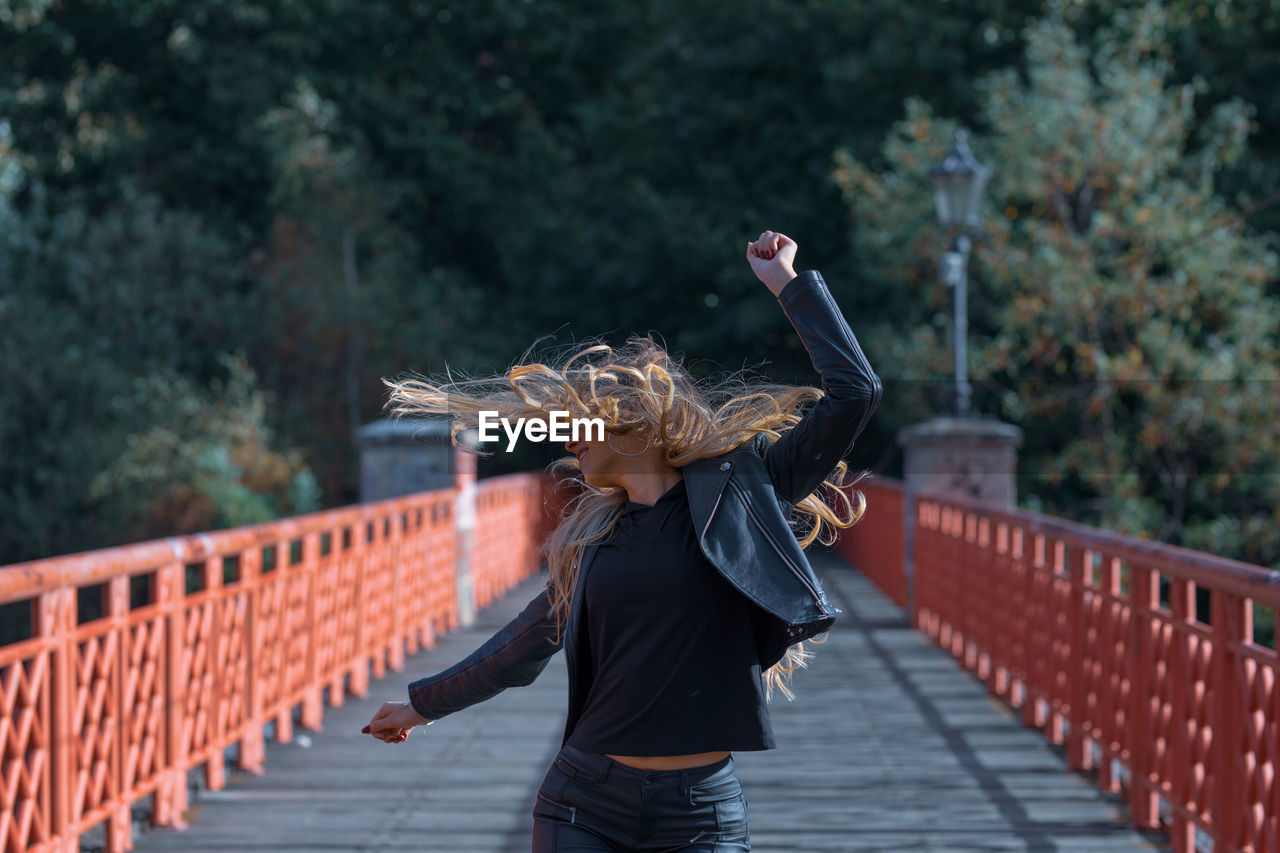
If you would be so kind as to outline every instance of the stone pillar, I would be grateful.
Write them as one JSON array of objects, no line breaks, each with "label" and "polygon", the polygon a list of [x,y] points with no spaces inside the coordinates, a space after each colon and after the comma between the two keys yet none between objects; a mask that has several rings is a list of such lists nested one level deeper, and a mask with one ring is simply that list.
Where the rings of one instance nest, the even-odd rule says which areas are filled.
[{"label": "stone pillar", "polygon": [[384,419],[365,425],[357,431],[356,442],[360,457],[360,502],[372,502],[430,490],[451,487],[454,483],[449,421],[445,419]]},{"label": "stone pillar", "polygon": [[904,452],[905,567],[908,612],[914,620],[914,497],[922,492],[935,492],[1016,507],[1016,449],[1022,445],[1021,428],[991,418],[940,416],[899,430],[897,439]]}]

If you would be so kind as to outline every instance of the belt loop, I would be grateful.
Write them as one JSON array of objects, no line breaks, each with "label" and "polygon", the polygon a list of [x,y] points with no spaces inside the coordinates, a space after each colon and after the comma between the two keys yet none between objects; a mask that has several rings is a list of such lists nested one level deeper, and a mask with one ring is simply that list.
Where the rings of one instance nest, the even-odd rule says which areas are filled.
[{"label": "belt loop", "polygon": [[579,776],[587,775],[577,767],[574,762],[564,757],[564,754],[568,748],[562,748],[560,755],[558,757],[558,762],[571,780],[577,780]]},{"label": "belt loop", "polygon": [[596,784],[601,784],[606,781],[615,762],[606,755],[601,754],[601,760],[597,774],[597,778],[594,780]]}]

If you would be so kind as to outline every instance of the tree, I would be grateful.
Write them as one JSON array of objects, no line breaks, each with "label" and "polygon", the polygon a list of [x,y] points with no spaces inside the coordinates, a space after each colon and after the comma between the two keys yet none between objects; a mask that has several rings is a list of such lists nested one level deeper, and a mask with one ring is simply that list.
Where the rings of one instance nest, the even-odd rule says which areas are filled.
[{"label": "tree", "polygon": [[[1277,299],[1267,293],[1278,272],[1273,239],[1245,230],[1215,189],[1215,177],[1242,155],[1250,126],[1248,106],[1235,99],[1215,105],[1198,124],[1194,87],[1171,84],[1164,16],[1158,6],[1147,6],[1112,31],[1100,33],[1091,57],[1061,17],[1051,14],[1027,30],[1026,76],[1009,69],[981,80],[983,135],[972,143],[980,158],[996,166],[986,203],[985,234],[972,263],[970,372],[977,382],[976,408],[1023,426],[1022,492],[1029,507],[1264,565],[1280,565],[1280,424],[1274,419],[1280,364]],[[928,170],[944,153],[956,124],[936,117],[925,102],[913,99],[881,150],[887,167],[878,171],[845,153],[837,170],[857,222],[853,238],[895,320],[876,329],[870,345],[899,386],[885,397],[893,417],[912,420],[938,405],[926,386],[947,375],[946,316],[949,293],[936,283],[934,251],[941,239],[930,224]]]},{"label": "tree", "polygon": [[[302,447],[330,505],[355,499],[357,480],[350,425],[381,413],[381,378],[405,370],[499,370],[537,338],[657,331],[700,372],[768,361],[768,374],[782,381],[814,381],[803,350],[745,270],[738,247],[756,228],[781,228],[802,242],[801,265],[823,269],[859,331],[876,317],[911,317],[912,294],[861,284],[874,235],[856,237],[857,258],[849,250],[845,201],[831,178],[831,151],[840,144],[870,170],[885,170],[881,141],[912,93],[961,122],[981,121],[986,96],[973,81],[993,68],[1023,68],[1024,27],[1042,1],[746,0],[732,6],[705,0],[599,4],[578,0],[498,0],[483,4],[375,0],[264,4],[233,0],[0,0],[0,123],[9,126],[0,192],[8,216],[0,250],[0,314],[7,325],[0,405],[0,501],[18,522],[0,535],[0,562],[113,541],[86,488],[148,424],[110,405],[139,379],[173,368],[203,394],[222,373],[221,354],[241,351],[276,402],[264,415],[283,447]],[[1221,92],[1257,92],[1261,133],[1213,182],[1238,207],[1258,199],[1235,194],[1270,181],[1275,113],[1267,54],[1273,4],[1216,4],[1207,19],[1193,0],[1169,0],[1167,81],[1198,85],[1187,127],[1213,126]],[[1131,31],[1141,20],[1115,18],[1138,0],[1064,5],[1083,44],[1092,45],[1103,24]],[[884,469],[894,449],[890,418],[881,416],[860,443],[865,465]],[[1185,151],[1214,146],[1215,133],[1190,133]]]},{"label": "tree", "polygon": [[[1205,0],[1162,0],[1163,42],[1161,49],[1170,59],[1169,83],[1193,85],[1197,94],[1195,109],[1197,123],[1210,121],[1215,104],[1237,97],[1244,101],[1253,127],[1248,153],[1219,169],[1214,183],[1222,197],[1249,214],[1250,226],[1261,232],[1280,233],[1280,201],[1274,194],[1280,183],[1280,98],[1275,97],[1276,69],[1280,64],[1280,4],[1274,0],[1246,0],[1242,2],[1209,2]],[[1099,29],[1140,26],[1144,16],[1131,14],[1153,0],[1100,0],[1063,8],[1077,31],[1087,34]]]},{"label": "tree", "polygon": [[123,533],[111,510],[89,496],[89,482],[123,451],[128,434],[146,429],[148,416],[140,410],[116,404],[136,378],[162,369],[202,380],[217,363],[218,348],[235,335],[242,312],[238,295],[219,286],[235,262],[225,243],[193,214],[162,210],[154,196],[126,196],[96,218],[75,207],[53,217],[39,199],[21,214],[0,193],[0,214],[5,230],[0,253],[0,363],[0,512],[10,521],[0,528],[0,562],[118,544]]},{"label": "tree", "polygon": [[279,451],[265,419],[268,399],[258,388],[256,378],[243,359],[226,358],[227,378],[214,384],[213,394],[205,394],[181,376],[168,370],[135,381],[131,394],[117,399],[116,406],[128,412],[145,414],[145,431],[129,436],[123,453],[93,479],[90,495],[101,502],[132,541],[268,521],[279,516],[312,511],[319,508],[319,487],[296,450]]}]

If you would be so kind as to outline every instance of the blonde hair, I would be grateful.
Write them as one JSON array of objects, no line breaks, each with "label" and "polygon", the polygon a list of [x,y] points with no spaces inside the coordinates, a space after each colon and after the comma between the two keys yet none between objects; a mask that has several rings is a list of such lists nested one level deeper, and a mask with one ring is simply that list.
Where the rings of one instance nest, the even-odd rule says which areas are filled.
[{"label": "blonde hair", "polygon": [[[571,417],[600,417],[609,433],[622,434],[639,428],[658,444],[667,463],[678,468],[696,460],[720,456],[763,434],[774,441],[801,421],[805,409],[824,395],[818,388],[753,381],[744,371],[717,379],[697,381],[650,336],[633,336],[621,348],[594,341],[547,363],[530,361],[532,350],[501,376],[487,378],[383,380],[391,390],[388,405],[396,415],[444,414],[451,416],[454,441],[462,431],[475,427],[479,411],[495,411],[507,418],[545,419],[551,411],[567,411]],[[596,488],[583,481],[576,456],[554,461],[551,470],[570,472],[580,492],[565,503],[559,521],[542,546],[550,571],[550,586],[558,635],[563,629],[583,554],[590,544],[604,540],[612,530],[628,495],[621,487]],[[795,504],[791,526],[801,546],[834,543],[836,530],[849,527],[861,520],[867,502],[860,491],[847,489],[867,476],[866,470],[847,483],[848,466],[842,460],[818,489]],[[789,647],[784,658],[765,673],[766,697],[777,690],[789,699],[795,697],[788,684],[792,671],[808,664],[810,652],[799,642]]]}]

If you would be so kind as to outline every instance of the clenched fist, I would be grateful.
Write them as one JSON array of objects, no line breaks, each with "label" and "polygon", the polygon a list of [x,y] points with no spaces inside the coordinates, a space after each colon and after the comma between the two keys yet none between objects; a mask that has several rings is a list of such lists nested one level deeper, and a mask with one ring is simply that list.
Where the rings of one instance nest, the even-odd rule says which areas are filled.
[{"label": "clenched fist", "polygon": [[764,231],[756,241],[747,244],[747,259],[753,271],[776,297],[781,291],[796,275],[793,265],[798,248],[795,241],[783,234],[772,231]]}]

